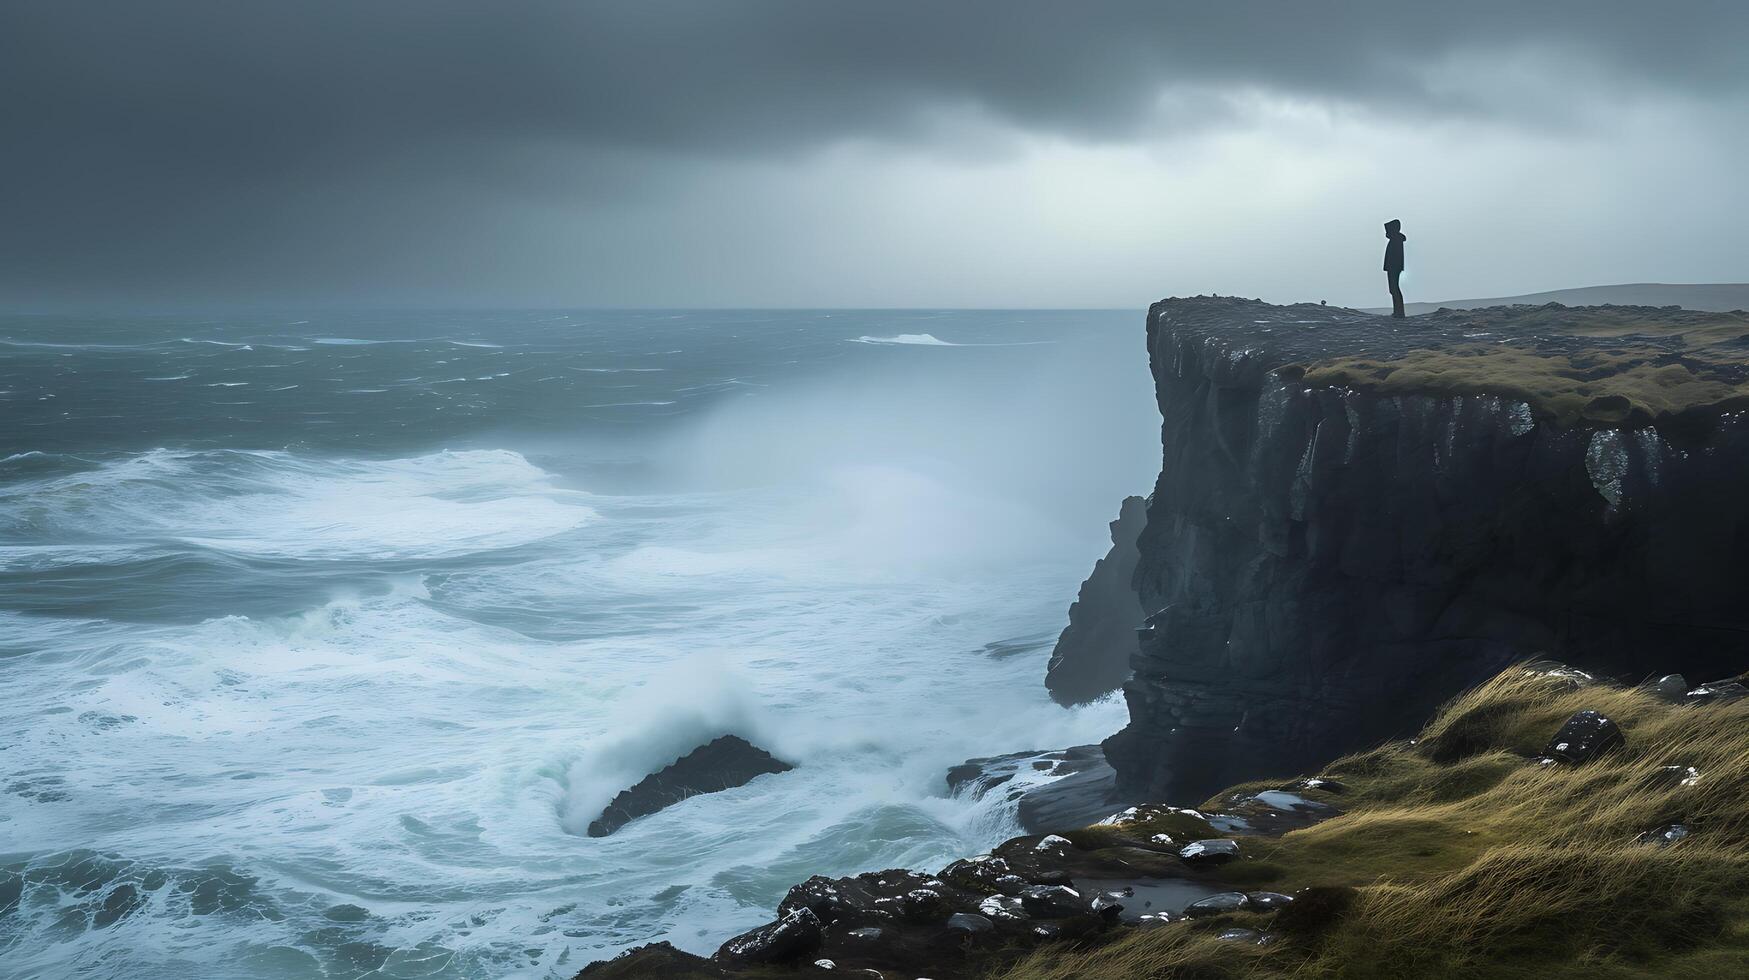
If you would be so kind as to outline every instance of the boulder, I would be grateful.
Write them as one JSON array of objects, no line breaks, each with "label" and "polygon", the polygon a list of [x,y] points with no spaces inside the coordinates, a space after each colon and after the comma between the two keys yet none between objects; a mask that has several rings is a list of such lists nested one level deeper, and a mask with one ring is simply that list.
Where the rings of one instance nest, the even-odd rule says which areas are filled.
[{"label": "boulder", "polygon": [[1690,688],[1687,680],[1682,674],[1667,674],[1642,685],[1657,696],[1672,703],[1682,702]]},{"label": "boulder", "polygon": [[1645,778],[1641,786],[1648,790],[1669,790],[1692,786],[1700,780],[1700,774],[1694,766],[1668,765],[1660,767]]},{"label": "boulder", "polygon": [[947,918],[947,928],[974,934],[992,932],[995,928],[994,921],[982,915],[970,913],[954,913]]},{"label": "boulder", "polygon": [[598,818],[589,824],[586,832],[592,837],[608,836],[633,819],[654,813],[690,797],[739,787],[761,775],[788,771],[795,768],[735,735],[724,735],[702,746],[615,796]]},{"label": "boulder", "polygon": [[1195,840],[1179,850],[1179,856],[1184,862],[1193,866],[1211,867],[1229,862],[1239,856],[1238,842],[1227,839]]},{"label": "boulder", "polygon": [[1075,889],[1061,885],[1033,885],[1023,890],[1019,896],[1023,907],[1030,916],[1041,918],[1065,918],[1090,911],[1090,903]]},{"label": "boulder", "polygon": [[1596,711],[1582,710],[1568,719],[1544,749],[1545,757],[1570,764],[1583,764],[1625,744],[1625,740],[1618,726],[1611,720]]},{"label": "boulder", "polygon": [[1709,683],[1688,692],[1683,699],[1684,703],[1695,705],[1730,702],[1749,696],[1749,688],[1737,680],[1727,680]]},{"label": "boulder", "polygon": [[1244,892],[1222,892],[1192,903],[1184,909],[1184,914],[1190,918],[1199,918],[1247,910],[1251,904],[1250,900]]},{"label": "boulder", "polygon": [[1216,938],[1220,940],[1254,944],[1262,944],[1265,940],[1265,936],[1256,930],[1245,928],[1232,928],[1223,931]]},{"label": "boulder", "polygon": [[991,792],[1000,792],[1015,803],[1022,827],[1030,833],[1068,830],[1091,824],[1123,805],[1115,792],[1116,776],[1099,745],[1084,745],[1058,750],[1017,752],[999,756],[973,759],[949,769],[946,776],[949,793],[978,800]]},{"label": "boulder", "polygon": [[1277,911],[1285,907],[1294,901],[1292,896],[1279,893],[1263,891],[1247,893],[1250,908],[1256,911],[1265,913]]},{"label": "boulder", "polygon": [[809,909],[797,908],[781,916],[777,921],[754,929],[728,940],[715,954],[715,960],[733,966],[792,962],[814,952],[821,946],[823,926],[818,917]]},{"label": "boulder", "polygon": [[1640,843],[1656,844],[1661,847],[1667,847],[1687,837],[1690,832],[1689,828],[1680,823],[1671,823],[1643,833],[1637,838]]}]

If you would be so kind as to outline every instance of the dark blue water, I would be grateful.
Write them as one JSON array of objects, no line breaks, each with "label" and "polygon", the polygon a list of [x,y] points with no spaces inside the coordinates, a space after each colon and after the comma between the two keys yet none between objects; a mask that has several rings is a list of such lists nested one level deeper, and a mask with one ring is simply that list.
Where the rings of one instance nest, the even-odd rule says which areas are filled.
[{"label": "dark blue water", "polygon": [[[0,317],[0,958],[5,972],[49,976],[567,976],[588,960],[661,937],[700,951],[764,917],[788,884],[807,875],[945,862],[1010,831],[1010,814],[940,795],[942,768],[969,756],[1097,739],[1122,723],[1116,704],[1066,713],[1042,696],[1046,649],[1123,493],[1145,492],[1159,455],[1138,315],[1125,313],[511,312],[135,318]],[[799,765],[796,771],[686,803],[599,841],[577,833],[616,790],[722,731],[737,731]]]}]

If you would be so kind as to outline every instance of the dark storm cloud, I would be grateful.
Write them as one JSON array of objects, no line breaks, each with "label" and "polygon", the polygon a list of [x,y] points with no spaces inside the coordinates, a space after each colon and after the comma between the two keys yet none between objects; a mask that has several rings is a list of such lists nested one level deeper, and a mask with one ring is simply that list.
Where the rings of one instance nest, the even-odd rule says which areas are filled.
[{"label": "dark storm cloud", "polygon": [[557,194],[612,199],[659,179],[645,170],[729,157],[783,156],[847,137],[919,144],[946,139],[941,118],[972,118],[1086,142],[1169,136],[1189,105],[1214,114],[1221,103],[1196,94],[1249,89],[1414,118],[1491,118],[1536,127],[1563,127],[1573,94],[1557,72],[1539,80],[1561,92],[1513,92],[1454,83],[1445,66],[1527,52],[1586,69],[1600,100],[1656,96],[1718,100],[1743,98],[1749,3],[1371,3],[751,2],[451,2],[447,0],[321,0],[110,3],[12,0],[0,15],[0,287],[19,293],[174,284],[176,290],[244,293],[314,288],[349,270],[418,268],[420,240],[471,232],[489,238],[506,211]]}]

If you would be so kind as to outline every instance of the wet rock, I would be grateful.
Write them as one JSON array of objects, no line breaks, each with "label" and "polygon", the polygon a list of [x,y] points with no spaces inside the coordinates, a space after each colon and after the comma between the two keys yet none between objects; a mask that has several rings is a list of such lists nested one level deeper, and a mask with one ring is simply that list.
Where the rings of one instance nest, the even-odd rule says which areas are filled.
[{"label": "wet rock", "polygon": [[954,913],[947,918],[947,928],[974,934],[992,932],[995,928],[995,923],[990,919],[982,915],[969,913]]},{"label": "wet rock", "polygon": [[1025,906],[1020,896],[994,895],[982,899],[977,906],[978,912],[992,920],[1019,920],[1027,917]]},{"label": "wet rock", "polygon": [[818,917],[809,909],[797,908],[781,916],[777,921],[751,930],[727,941],[715,954],[715,960],[734,966],[790,962],[816,951],[822,943],[823,926]]},{"label": "wet rock", "polygon": [[1199,867],[1215,866],[1229,862],[1239,856],[1239,847],[1236,841],[1224,839],[1197,840],[1179,849],[1179,856],[1185,863]]},{"label": "wet rock", "polygon": [[955,887],[982,894],[1006,893],[1016,882],[1021,888],[1026,883],[1013,873],[1005,859],[987,854],[953,862],[941,871],[939,877]]},{"label": "wet rock", "polygon": [[848,930],[847,935],[852,938],[861,941],[875,942],[881,940],[887,931],[879,927],[861,927]]},{"label": "wet rock", "polygon": [[975,898],[938,878],[902,869],[893,869],[832,880],[818,875],[790,889],[777,909],[780,918],[801,909],[811,912],[825,925],[871,917],[892,920],[937,921],[945,917],[955,903],[968,904]]},{"label": "wet rock", "polygon": [[1693,786],[1700,780],[1700,773],[1694,766],[1668,765],[1660,767],[1648,775],[1642,784],[1643,788],[1650,790],[1668,790]]},{"label": "wet rock", "polygon": [[1682,674],[1667,674],[1647,683],[1645,687],[1659,697],[1672,703],[1681,703],[1690,689],[1687,679]]},{"label": "wet rock", "polygon": [[716,980],[730,975],[709,960],[677,949],[667,942],[659,942],[627,950],[611,960],[595,962],[584,967],[576,976],[576,980]]},{"label": "wet rock", "polygon": [[1671,845],[1687,837],[1690,833],[1689,828],[1680,823],[1671,823],[1643,833],[1638,838],[1638,842],[1646,844],[1655,844],[1662,847]]},{"label": "wet rock", "polygon": [[1596,711],[1582,710],[1569,718],[1544,749],[1545,757],[1571,764],[1583,764],[1625,744],[1625,740],[1618,726],[1611,720]]},{"label": "wet rock", "polygon": [[1250,907],[1250,900],[1244,892],[1223,892],[1195,902],[1185,908],[1184,913],[1188,918],[1200,918],[1242,911]]},{"label": "wet rock", "polygon": [[1728,680],[1705,684],[1685,694],[1684,703],[1692,705],[1701,705],[1730,702],[1749,696],[1749,687],[1735,680]]},{"label": "wet rock", "polygon": [[1112,548],[1094,567],[1068,612],[1069,623],[1058,639],[1047,667],[1046,686],[1054,700],[1066,706],[1087,703],[1119,689],[1130,674],[1132,660],[1138,649],[1137,632],[1146,617],[1132,582],[1139,555],[1136,542],[1146,524],[1146,500],[1132,495],[1123,501],[1118,519],[1110,524]]},{"label": "wet rock", "polygon": [[1342,810],[1330,804],[1310,799],[1296,792],[1285,790],[1267,790],[1255,793],[1236,794],[1226,800],[1223,812],[1209,816],[1210,824],[1222,832],[1273,835],[1304,827],[1341,814]]},{"label": "wet rock", "polygon": [[587,832],[590,837],[607,836],[634,819],[654,813],[690,797],[739,787],[761,775],[784,772],[795,768],[736,736],[726,734],[699,748],[615,796],[599,818],[589,824]]},{"label": "wet rock", "polygon": [[1245,928],[1230,928],[1217,935],[1218,940],[1254,944],[1261,944],[1264,940],[1264,935],[1256,930]]},{"label": "wet rock", "polygon": [[830,959],[821,958],[814,961],[813,965],[817,968],[824,970],[832,970],[836,969],[836,962]]},{"label": "wet rock", "polygon": [[1124,803],[1115,793],[1115,774],[1099,745],[1082,745],[1060,750],[1023,752],[970,760],[949,770],[946,777],[950,793],[978,800],[996,791],[1015,803],[1022,827],[1030,833],[1070,830],[1094,823]]},{"label": "wet rock", "polygon": [[1063,918],[1087,912],[1091,904],[1078,892],[1070,887],[1059,885],[1034,885],[1023,890],[1020,897],[1023,907],[1029,915],[1040,918]]},{"label": "wet rock", "polygon": [[1593,684],[1597,681],[1591,674],[1573,667],[1553,661],[1538,661],[1525,666],[1527,671],[1537,676],[1555,683],[1563,690],[1573,691]]},{"label": "wet rock", "polygon": [[1140,929],[1151,929],[1186,920],[1186,916],[1182,913],[1167,911],[1156,913],[1146,913],[1138,917],[1135,925]]},{"label": "wet rock", "polygon": [[1292,897],[1284,893],[1266,892],[1251,892],[1247,893],[1251,909],[1260,912],[1271,912],[1278,911],[1294,901]]}]

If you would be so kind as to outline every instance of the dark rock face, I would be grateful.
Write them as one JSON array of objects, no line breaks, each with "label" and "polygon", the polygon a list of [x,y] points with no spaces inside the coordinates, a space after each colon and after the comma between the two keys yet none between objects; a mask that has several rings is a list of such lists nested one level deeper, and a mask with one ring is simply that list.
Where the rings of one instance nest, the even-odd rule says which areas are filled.
[{"label": "dark rock face", "polygon": [[1572,716],[1550,741],[1544,752],[1546,757],[1570,764],[1584,764],[1626,743],[1617,724],[1596,711],[1584,710]]},{"label": "dark rock face", "polygon": [[795,767],[775,758],[737,736],[724,735],[701,747],[615,796],[598,819],[589,824],[587,832],[590,837],[607,836],[632,820],[658,811],[692,796],[734,788],[745,784],[759,775],[789,771]]},{"label": "dark rock face", "polygon": [[1118,519],[1110,524],[1112,547],[1108,554],[1097,562],[1069,610],[1069,623],[1058,639],[1047,668],[1046,685],[1054,701],[1067,706],[1090,702],[1119,689],[1131,673],[1131,662],[1138,649],[1137,632],[1146,617],[1132,582],[1140,555],[1136,543],[1146,523],[1146,500],[1132,495],[1123,501]]},{"label": "dark rock face", "polygon": [[[1412,730],[1439,703],[1525,657],[1543,652],[1596,674],[1645,674],[1657,667],[1703,677],[1729,675],[1749,658],[1749,563],[1749,509],[1740,504],[1749,480],[1749,417],[1720,411],[1632,429],[1554,425],[1521,403],[1483,394],[1388,394],[1300,385],[1297,365],[1329,357],[1481,344],[1472,334],[1510,332],[1512,312],[1436,314],[1398,322],[1332,307],[1197,297],[1163,301],[1148,312],[1148,346],[1163,423],[1163,462],[1140,540],[1135,585],[1147,617],[1126,694],[1131,724],[1104,744],[1122,797],[1191,801],[1248,778],[1313,769],[1336,756]],[[1518,336],[1521,343],[1607,346],[1607,340]]]},{"label": "dark rock face", "polygon": [[1017,802],[1018,817],[1023,828],[1032,833],[1074,829],[1098,821],[1122,808],[1124,803],[1116,792],[1116,775],[1098,744],[1041,752],[1024,752],[970,760],[949,770],[946,776],[949,792],[979,798],[991,792],[1001,792]]}]

